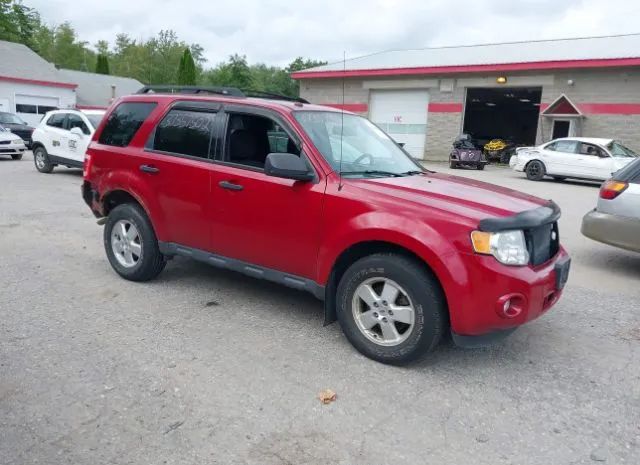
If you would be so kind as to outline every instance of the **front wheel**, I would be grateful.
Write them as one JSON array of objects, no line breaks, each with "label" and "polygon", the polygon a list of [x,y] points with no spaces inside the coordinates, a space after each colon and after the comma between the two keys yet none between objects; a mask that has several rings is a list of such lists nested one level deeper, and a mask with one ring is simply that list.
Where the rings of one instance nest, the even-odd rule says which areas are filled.
[{"label": "front wheel", "polygon": [[457,162],[450,160],[450,169],[457,169],[458,167],[458,166]]},{"label": "front wheel", "polygon": [[344,334],[354,347],[367,357],[383,363],[402,364],[416,359],[434,349],[444,334],[448,323],[446,302],[436,278],[414,259],[396,254],[386,253],[372,255],[359,260],[349,267],[340,281],[337,292],[337,316]]},{"label": "front wheel", "polygon": [[138,204],[123,204],[116,207],[109,213],[104,232],[104,246],[109,261],[113,269],[123,278],[133,281],[147,281],[156,277],[163,269],[166,263],[164,256],[160,253],[156,236],[151,223],[145,212]]},{"label": "front wheel", "polygon": [[527,165],[526,170],[526,175],[529,180],[535,181],[539,181],[543,179],[546,173],[546,169],[544,165],[541,161],[537,160],[533,160]]},{"label": "front wheel", "polygon": [[23,158],[23,154],[14,154],[16,155],[11,155],[11,158],[14,160],[21,160]]},{"label": "front wheel", "polygon": [[485,168],[485,164],[481,163],[476,166],[477,171],[478,170],[484,170]]},{"label": "front wheel", "polygon": [[53,171],[54,165],[50,162],[47,151],[44,147],[38,147],[33,151],[34,163],[36,168],[38,172],[45,173],[50,173]]}]

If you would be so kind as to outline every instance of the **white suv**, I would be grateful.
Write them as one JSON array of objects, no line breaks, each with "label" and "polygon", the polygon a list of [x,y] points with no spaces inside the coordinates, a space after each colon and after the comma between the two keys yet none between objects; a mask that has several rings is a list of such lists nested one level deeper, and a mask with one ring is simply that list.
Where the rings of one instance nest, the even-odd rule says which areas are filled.
[{"label": "white suv", "polygon": [[96,129],[106,112],[102,110],[57,110],[46,113],[39,125],[34,131],[32,137],[32,147],[35,166],[38,171],[44,173],[50,173],[56,165],[82,168],[86,150]]}]

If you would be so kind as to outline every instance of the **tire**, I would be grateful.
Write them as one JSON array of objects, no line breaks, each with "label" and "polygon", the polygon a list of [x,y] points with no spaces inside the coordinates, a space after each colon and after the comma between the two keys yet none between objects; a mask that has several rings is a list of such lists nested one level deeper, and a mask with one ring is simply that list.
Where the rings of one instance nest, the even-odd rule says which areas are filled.
[{"label": "tire", "polygon": [[476,169],[479,170],[484,170],[485,168],[485,164],[481,163],[477,165],[476,164]]},{"label": "tire", "polygon": [[11,158],[14,160],[21,160],[23,158],[23,154],[14,154],[16,155],[11,155]]},{"label": "tire", "polygon": [[[165,257],[160,253],[156,236],[152,225],[147,215],[139,205],[130,203],[116,206],[109,214],[105,226],[103,238],[106,254],[113,269],[123,278],[132,281],[147,281],[156,278],[166,265]],[[128,236],[124,234],[126,230]]]},{"label": "tire", "polygon": [[450,160],[449,166],[450,164],[450,169],[457,169],[458,167],[458,163],[454,161]]},{"label": "tire", "polygon": [[[398,254],[382,253],[362,258],[350,266],[344,274],[338,286],[336,300],[338,320],[345,335],[354,347],[364,355],[379,362],[398,365],[412,361],[433,350],[440,341],[448,325],[446,302],[437,279],[415,260]],[[386,293],[387,300],[393,293],[384,291],[388,285],[399,292],[392,302],[383,300]],[[364,295],[373,296],[373,305],[369,305],[360,296]],[[390,334],[398,337],[387,338]],[[404,319],[407,323],[399,320]]]},{"label": "tire", "polygon": [[506,165],[508,165],[513,153],[510,149],[509,151],[503,151],[500,155],[500,163]]},{"label": "tire", "polygon": [[33,153],[34,163],[37,170],[42,173],[52,173],[54,166],[50,161],[46,150],[43,146],[39,146],[34,149]]},{"label": "tire", "polygon": [[543,179],[546,173],[546,169],[544,164],[538,160],[533,160],[527,165],[526,170],[526,175],[529,180],[535,181],[539,181]]}]

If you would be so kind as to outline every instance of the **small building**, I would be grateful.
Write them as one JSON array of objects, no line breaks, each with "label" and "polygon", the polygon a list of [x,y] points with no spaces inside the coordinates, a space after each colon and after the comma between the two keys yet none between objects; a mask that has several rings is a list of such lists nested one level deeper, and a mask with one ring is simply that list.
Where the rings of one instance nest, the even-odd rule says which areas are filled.
[{"label": "small building", "polygon": [[416,158],[438,160],[447,159],[453,140],[461,133],[470,133],[479,140],[497,138],[508,139],[519,145],[534,145],[557,137],[578,136],[613,138],[640,152],[640,34],[616,36],[449,47],[386,51],[293,73],[292,77],[300,81],[300,96],[314,103],[329,105],[365,115],[399,142]]},{"label": "small building", "polygon": [[26,46],[21,44],[4,41],[0,41],[0,110],[15,113],[28,123],[35,126],[47,111],[58,108],[70,108],[76,106],[76,84],[62,76],[55,67]]},{"label": "small building", "polygon": [[65,69],[60,69],[59,72],[66,80],[77,84],[76,93],[76,97],[77,107],[81,109],[106,109],[114,99],[137,92],[144,86],[137,79]]}]

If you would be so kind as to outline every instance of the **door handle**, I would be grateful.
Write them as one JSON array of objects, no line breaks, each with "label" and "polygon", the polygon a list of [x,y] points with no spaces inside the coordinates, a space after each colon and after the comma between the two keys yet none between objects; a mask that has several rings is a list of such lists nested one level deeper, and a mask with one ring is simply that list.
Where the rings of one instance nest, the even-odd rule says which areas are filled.
[{"label": "door handle", "polygon": [[228,181],[222,181],[218,183],[221,188],[235,191],[239,191],[243,190],[243,186],[238,184],[233,183]]},{"label": "door handle", "polygon": [[154,174],[158,173],[160,171],[159,168],[155,167],[155,166],[143,164],[139,166],[140,171],[147,173]]}]

